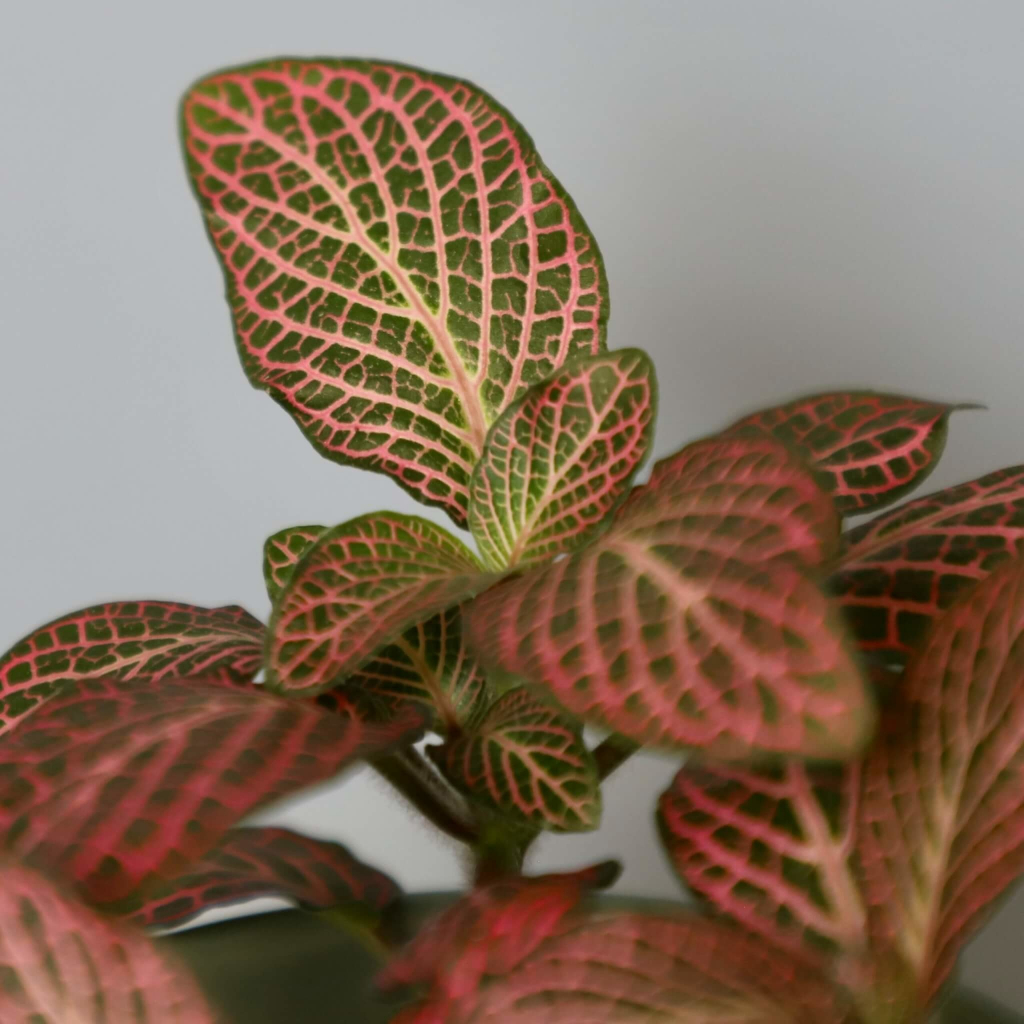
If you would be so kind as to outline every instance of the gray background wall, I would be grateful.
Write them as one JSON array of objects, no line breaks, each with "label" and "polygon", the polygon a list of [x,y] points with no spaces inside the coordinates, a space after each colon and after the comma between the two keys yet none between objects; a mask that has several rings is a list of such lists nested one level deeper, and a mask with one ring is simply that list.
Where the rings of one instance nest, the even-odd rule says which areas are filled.
[{"label": "gray background wall", "polygon": [[[236,601],[264,614],[259,548],[267,533],[298,521],[334,522],[381,507],[422,511],[388,481],[322,462],[279,408],[245,384],[233,349],[220,278],[180,169],[174,120],[179,91],[207,69],[278,53],[387,56],[473,79],[499,97],[530,129],[547,161],[575,196],[605,251],[612,287],[611,345],[643,345],[656,357],[663,393],[658,449],[662,454],[758,405],[829,386],[875,387],[988,404],[990,412],[957,415],[945,460],[928,486],[940,486],[1024,459],[1024,293],[1024,5],[1017,0],[689,0],[462,2],[458,0],[282,0],[69,3],[10,4],[0,21],[0,383],[0,650],[57,612],[115,597],[160,596],[209,605]],[[413,888],[452,886],[459,877],[458,852],[439,842],[371,778],[357,774],[279,813],[310,832],[342,838]],[[569,866],[598,855],[626,858],[622,889],[670,896],[678,891],[656,845],[649,807],[673,765],[651,758],[631,762],[609,785],[605,824],[595,835],[544,843],[536,867]],[[1024,900],[1017,899],[967,954],[966,978],[1024,1009],[1024,976],[1019,969]]]}]

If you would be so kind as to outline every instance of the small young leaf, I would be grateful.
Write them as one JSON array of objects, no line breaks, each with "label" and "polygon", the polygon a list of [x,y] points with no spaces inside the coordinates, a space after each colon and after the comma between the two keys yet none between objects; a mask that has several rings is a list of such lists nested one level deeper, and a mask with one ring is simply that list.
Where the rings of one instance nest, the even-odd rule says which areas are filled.
[{"label": "small young leaf", "polygon": [[679,875],[695,892],[750,931],[763,934],[772,945],[797,950],[857,950],[867,942],[867,915],[850,862],[854,847],[860,765],[812,768],[791,760],[779,766],[761,768],[697,765],[683,767],[660,799],[658,820],[663,843]]},{"label": "small young leaf", "polygon": [[612,860],[570,873],[514,877],[477,887],[425,925],[405,949],[395,957],[378,977],[378,985],[384,990],[413,985],[431,985],[436,994],[454,995],[473,989],[484,974],[501,974],[511,969],[548,937],[556,933],[562,921],[589,892],[612,885],[620,873],[620,866]]},{"label": "small young leaf", "polygon": [[700,747],[727,759],[762,751],[825,758],[845,758],[861,749],[874,724],[871,702],[830,602],[797,562],[819,560],[834,536],[836,515],[807,472],[775,441],[760,433],[701,441],[656,467],[650,484],[637,490],[620,510],[612,528],[590,547],[500,584],[471,602],[467,616],[469,636],[484,662],[549,690],[569,711],[644,744],[672,748]]},{"label": "small young leaf", "polygon": [[978,479],[907,503],[849,532],[830,588],[839,596],[863,651],[884,663],[902,664],[923,641],[932,620],[972,583],[985,577],[996,565],[1024,550],[1024,467],[1016,466],[990,473]]},{"label": "small young leaf", "polygon": [[166,679],[220,673],[227,680],[250,681],[261,668],[264,633],[263,624],[237,605],[211,609],[153,600],[104,604],[71,613],[31,632],[0,658],[0,732],[40,705],[70,682],[105,675],[126,679]]},{"label": "small young leaf", "polygon": [[423,518],[386,512],[363,515],[326,531],[297,564],[274,609],[267,637],[267,685],[284,693],[313,695],[335,686],[414,625],[484,589],[496,578],[484,573],[474,555],[455,537]]},{"label": "small young leaf", "polygon": [[650,1024],[656,1020],[683,1024],[720,1024],[733,1021],[745,1024],[844,1024],[850,1019],[846,1003],[824,978],[802,961],[724,923],[690,915],[659,917],[636,914],[591,916],[568,924],[504,971],[481,970],[482,983],[436,992],[413,1022],[441,1021],[448,1024]]},{"label": "small young leaf", "polygon": [[460,607],[454,607],[412,627],[393,643],[383,649],[368,663],[348,676],[341,690],[324,693],[316,699],[325,707],[333,707],[336,693],[360,701],[367,698],[397,712],[410,700],[429,709],[438,726],[445,732],[467,724],[481,708],[487,693],[486,679],[475,657],[464,642]]},{"label": "small young leaf", "polygon": [[732,429],[761,428],[797,448],[820,472],[822,481],[842,515],[862,514],[892,503],[922,482],[935,466],[946,443],[948,416],[962,406],[916,400],[908,397],[867,392],[836,392],[809,396],[778,407],[766,409],[741,419]]},{"label": "small young leaf", "polygon": [[275,533],[265,541],[263,556],[263,573],[268,595],[272,603],[276,603],[295,566],[307,551],[326,530],[324,526],[308,525],[287,528]]},{"label": "small young leaf", "polygon": [[1018,558],[998,569],[947,610],[936,622],[928,643],[909,665],[904,683],[905,710],[865,762],[857,847],[876,944],[898,950],[916,974],[923,1002],[932,998],[949,975],[960,947],[981,924],[995,901],[1024,869],[1024,561]]},{"label": "small young leaf", "polygon": [[273,827],[244,827],[227,832],[221,842],[183,874],[153,893],[130,917],[134,923],[144,927],[175,927],[210,909],[262,897],[276,897],[291,900],[306,909],[321,910],[347,905],[362,905],[381,913],[399,898],[401,891],[393,879],[358,860],[345,846]]},{"label": "small young leaf", "polygon": [[597,828],[601,813],[601,797],[596,765],[577,728],[548,704],[540,702],[522,687],[505,693],[492,705],[482,721],[444,748],[444,771],[451,781],[504,814],[522,817],[538,827],[558,831],[583,831]]},{"label": "small young leaf", "polygon": [[423,729],[412,709],[390,724],[369,724],[354,714],[329,714],[308,704],[195,680],[151,682],[107,677],[80,681],[73,691],[55,698],[0,740],[0,847],[34,866],[54,870],[69,880],[88,901],[117,911],[122,901],[135,899],[148,888],[179,876],[219,841],[224,832],[241,817],[300,788],[328,779],[353,760],[375,754]]},{"label": "small young leaf", "polygon": [[502,414],[490,431],[471,483],[469,525],[485,559],[497,568],[535,564],[581,546],[600,530],[607,516],[624,496],[631,480],[647,453],[653,431],[656,396],[654,369],[646,354],[634,348],[601,355],[577,358],[545,382],[536,385]]},{"label": "small young leaf", "polygon": [[9,860],[0,865],[3,883],[0,889],[0,1017],[6,1024],[134,1024],[145,1020],[165,1024],[215,1024],[216,1019],[192,978],[158,951],[145,936],[126,925],[103,918],[68,896],[39,874]]},{"label": "small young leaf", "polygon": [[388,473],[419,500],[443,507],[461,525],[465,522],[470,475],[489,427],[506,405],[573,355],[602,351],[608,310],[607,286],[597,245],[569,197],[543,164],[528,136],[506,110],[471,84],[404,66],[369,61],[285,59],[219,72],[194,85],[182,104],[183,135],[189,174],[225,273],[241,360],[250,381],[284,405],[316,448],[328,458]]}]

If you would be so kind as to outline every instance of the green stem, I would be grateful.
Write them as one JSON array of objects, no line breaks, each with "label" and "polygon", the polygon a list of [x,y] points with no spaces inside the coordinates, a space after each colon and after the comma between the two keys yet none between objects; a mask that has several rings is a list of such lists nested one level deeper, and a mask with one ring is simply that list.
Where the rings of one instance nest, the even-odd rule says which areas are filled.
[{"label": "green stem", "polygon": [[465,801],[440,775],[425,757],[414,748],[410,747],[373,760],[371,764],[395,789],[436,826],[452,838],[468,844],[475,844],[479,839],[479,829],[472,813]]},{"label": "green stem", "polygon": [[617,733],[611,733],[595,747],[592,753],[597,764],[598,774],[599,779],[604,780],[641,748],[639,744]]}]

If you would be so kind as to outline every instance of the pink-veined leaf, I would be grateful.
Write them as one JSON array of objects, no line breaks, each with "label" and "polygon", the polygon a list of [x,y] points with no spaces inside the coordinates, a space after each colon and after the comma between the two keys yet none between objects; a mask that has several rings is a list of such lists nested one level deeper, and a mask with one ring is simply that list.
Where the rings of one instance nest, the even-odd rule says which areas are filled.
[{"label": "pink-veined leaf", "polygon": [[584,743],[579,728],[548,704],[541,702],[524,688],[512,689],[498,698],[480,721],[442,748],[442,764],[446,776],[457,786],[505,815],[518,816],[538,827],[555,831],[583,831],[597,828],[601,815],[601,793],[595,760]]},{"label": "pink-veined leaf", "polygon": [[114,910],[160,883],[181,875],[218,842],[225,831],[248,813],[304,787],[328,779],[357,758],[372,756],[421,732],[423,721],[412,709],[388,724],[367,723],[349,708],[348,714],[330,714],[305,702],[288,701],[253,690],[241,690],[203,680],[153,682],[105,677],[80,681],[73,691],[60,695],[0,739],[0,847],[30,864],[65,876],[88,901]]},{"label": "pink-veined leaf", "polygon": [[928,402],[902,396],[863,392],[832,392],[805,397],[783,405],[759,411],[738,421],[733,429],[761,428],[795,447],[820,472],[820,478],[843,515],[863,514],[894,502],[922,482],[934,468],[946,443],[948,419],[952,412],[973,406]]},{"label": "pink-veined leaf", "polygon": [[656,1020],[684,1024],[721,1024],[725,1021],[747,1024],[845,1024],[850,1018],[846,1001],[821,975],[800,960],[722,922],[687,914],[661,917],[638,914],[614,914],[562,920],[561,929],[504,970],[484,970],[476,984],[437,992],[410,1022],[456,1024],[651,1024]]},{"label": "pink-veined leaf", "polygon": [[597,245],[568,195],[545,167],[528,136],[505,109],[470,83],[403,66],[372,61],[284,59],[216,73],[191,88],[181,108],[188,169],[226,279],[240,356],[249,380],[284,405],[317,449],[328,458],[388,473],[419,500],[444,507],[460,526],[465,522],[470,476],[489,427],[505,406],[572,356],[602,350],[608,313],[607,285]]},{"label": "pink-veined leaf", "polygon": [[274,609],[269,629],[266,660],[268,685],[282,692],[311,695],[333,687],[369,660],[378,651],[414,625],[457,604],[489,585],[496,577],[484,573],[473,553],[447,531],[420,517],[383,512],[361,516],[326,531],[296,566]]},{"label": "pink-veined leaf", "polygon": [[901,664],[924,641],[929,624],[968,586],[983,578],[998,564],[1024,550],[1024,466],[1014,466],[909,502],[847,533],[838,568],[831,581],[832,590],[838,594],[863,651],[883,662]]},{"label": "pink-veined leaf", "polygon": [[644,460],[652,437],[656,402],[656,380],[650,360],[641,350],[625,349],[602,355],[575,359],[543,383],[536,385],[505,411],[491,429],[471,481],[469,525],[486,561],[497,568],[535,564],[581,546],[602,528],[606,518],[625,496],[633,476]]},{"label": "pink-veined leaf", "polygon": [[644,744],[669,748],[703,747],[719,757],[736,758],[760,751],[826,758],[845,758],[861,749],[873,727],[873,709],[838,615],[799,561],[818,562],[830,549],[838,529],[834,508],[798,461],[766,434],[701,441],[656,466],[649,485],[636,490],[620,509],[612,528],[589,547],[502,583],[472,601],[467,614],[468,635],[484,662],[549,690],[569,711]]},{"label": "pink-veined leaf", "polygon": [[356,904],[381,913],[397,900],[402,892],[392,878],[362,862],[342,844],[316,839],[277,827],[246,827],[229,830],[219,843],[185,873],[151,894],[131,916],[133,924],[161,928],[181,925],[209,909],[263,897],[276,897],[289,900],[306,909],[320,910]]},{"label": "pink-veined leaf", "polygon": [[924,649],[909,664],[903,686],[904,709],[865,762],[858,840],[858,852],[876,944],[896,949],[914,970],[923,1002],[932,998],[949,975],[961,947],[985,919],[997,899],[1024,870],[1024,561],[1017,558],[1000,568],[941,615]]},{"label": "pink-veined leaf", "polygon": [[835,768],[790,761],[764,768],[701,764],[684,766],[659,801],[658,819],[662,840],[676,871],[695,893],[751,931],[762,934],[774,946],[800,951],[859,952],[867,943],[867,914],[851,860],[854,851],[860,763]]},{"label": "pink-veined leaf", "polygon": [[163,679],[220,674],[227,680],[250,681],[261,668],[265,627],[238,605],[211,609],[163,601],[148,600],[103,604],[67,614],[31,632],[0,658],[0,733],[70,683],[107,674],[126,679]]},{"label": "pink-veined leaf", "polygon": [[3,883],[0,887],[0,1019],[7,1024],[138,1024],[147,1020],[164,1024],[215,1024],[216,1018],[188,973],[168,959],[141,933],[124,924],[104,918],[68,896],[43,876],[9,860],[0,864]]},{"label": "pink-veined leaf", "polygon": [[317,699],[324,707],[332,707],[338,697],[363,701],[367,699],[393,713],[411,700],[429,709],[437,726],[446,732],[459,728],[471,721],[481,709],[487,695],[487,681],[474,655],[464,641],[460,607],[454,607],[414,626],[348,677],[340,689],[322,694]]},{"label": "pink-veined leaf", "polygon": [[380,987],[386,990],[407,986],[430,985],[435,993],[456,996],[473,989],[485,974],[501,974],[513,967],[552,934],[588,893],[613,885],[621,870],[617,862],[605,861],[571,873],[511,877],[475,888],[426,924],[403,950],[389,962],[377,979]]},{"label": "pink-veined leaf", "polygon": [[286,528],[274,534],[265,541],[263,556],[263,573],[268,595],[272,603],[276,602],[299,560],[326,530],[325,526],[311,525]]}]

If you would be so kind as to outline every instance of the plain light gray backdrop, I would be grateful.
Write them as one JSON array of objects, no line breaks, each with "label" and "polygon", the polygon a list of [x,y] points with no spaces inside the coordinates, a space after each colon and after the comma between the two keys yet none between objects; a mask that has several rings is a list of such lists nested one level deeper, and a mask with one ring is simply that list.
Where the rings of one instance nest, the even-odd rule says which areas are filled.
[{"label": "plain light gray backdrop", "polygon": [[[210,605],[235,601],[266,614],[259,553],[266,534],[299,521],[337,522],[378,508],[423,512],[390,481],[321,460],[275,403],[248,387],[237,363],[221,279],[183,175],[176,135],[176,99],[193,78],[213,68],[276,54],[390,57],[475,80],[515,112],[577,202],[604,249],[612,290],[611,347],[641,345],[654,355],[662,385],[657,450],[660,455],[756,406],[832,386],[880,388],[989,405],[989,412],[956,415],[946,456],[926,490],[1024,460],[1024,290],[1024,4],[1016,0],[698,0],[610,2],[411,0],[181,0],[171,2],[11,3],[0,21],[0,290],[3,302],[0,421],[0,651],[35,625],[76,607],[119,597],[166,597]],[[341,839],[415,889],[453,886],[460,877],[459,858],[363,772],[277,814],[312,833]],[[674,765],[646,757],[629,764],[608,786],[605,822],[597,834],[544,841],[533,866],[551,868],[615,854],[627,863],[620,890],[677,895],[652,828],[652,802]],[[1024,900],[1017,898],[966,956],[966,979],[1024,1009],[1020,955]]]}]

